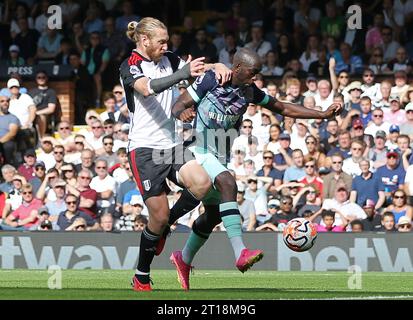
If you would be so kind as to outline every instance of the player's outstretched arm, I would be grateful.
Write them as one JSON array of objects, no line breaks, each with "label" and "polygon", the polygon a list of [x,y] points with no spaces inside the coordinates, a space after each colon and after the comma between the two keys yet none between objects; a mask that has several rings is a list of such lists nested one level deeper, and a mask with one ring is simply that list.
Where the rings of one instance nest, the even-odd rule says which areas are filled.
[{"label": "player's outstretched arm", "polygon": [[202,57],[191,61],[192,57],[188,59],[186,64],[180,69],[175,72],[171,75],[160,78],[154,79],[150,79],[144,76],[141,77],[135,81],[133,87],[137,91],[145,97],[163,92],[164,91],[183,80],[189,79],[191,76],[196,77],[204,73],[205,65],[203,61],[206,58]]},{"label": "player's outstretched arm", "polygon": [[194,99],[191,96],[188,92],[186,92],[182,94],[174,104],[172,108],[172,115],[176,118],[184,122],[190,122],[195,118],[196,114],[195,110],[193,107],[195,103]]},{"label": "player's outstretched arm", "polygon": [[265,107],[269,107],[274,111],[280,113],[281,115],[293,118],[310,119],[328,119],[332,118],[341,111],[341,104],[333,104],[325,111],[320,111],[307,108],[301,105],[289,103],[279,102],[281,101],[275,101],[272,106],[268,105]]}]

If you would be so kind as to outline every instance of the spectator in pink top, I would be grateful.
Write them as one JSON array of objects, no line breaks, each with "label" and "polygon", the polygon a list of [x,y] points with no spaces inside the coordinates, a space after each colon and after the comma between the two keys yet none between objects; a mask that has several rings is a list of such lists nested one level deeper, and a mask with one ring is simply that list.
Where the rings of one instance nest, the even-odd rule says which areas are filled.
[{"label": "spectator in pink top", "polygon": [[406,122],[405,110],[401,109],[400,100],[399,96],[395,95],[393,95],[389,97],[390,103],[390,108],[385,108],[384,111],[384,122],[386,122],[400,126],[402,123]]},{"label": "spectator in pink top", "polygon": [[381,33],[381,29],[384,25],[384,18],[383,13],[379,12],[375,14],[374,19],[374,26],[367,31],[365,42],[365,48],[367,53],[371,53],[373,49],[383,44],[383,41]]},{"label": "spectator in pink top", "polygon": [[21,205],[6,218],[6,224],[13,227],[22,227],[28,229],[35,225],[39,222],[39,216],[38,211],[43,205],[42,201],[33,197],[33,193],[31,184],[25,184],[22,188],[22,193],[23,201]]},{"label": "spectator in pink top", "polygon": [[[335,210],[334,209],[330,210],[321,209],[307,219],[312,222],[314,220],[321,214],[322,220],[324,222],[325,226],[324,226],[320,224],[315,224],[318,233],[319,232],[345,232],[348,221],[339,211]],[[336,212],[341,217],[342,225],[335,225],[335,216]]]}]

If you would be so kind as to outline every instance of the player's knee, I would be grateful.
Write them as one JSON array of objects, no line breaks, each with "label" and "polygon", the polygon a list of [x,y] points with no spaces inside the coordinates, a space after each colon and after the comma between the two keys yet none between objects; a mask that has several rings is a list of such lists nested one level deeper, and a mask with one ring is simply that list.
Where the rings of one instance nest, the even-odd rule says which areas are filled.
[{"label": "player's knee", "polygon": [[211,186],[211,182],[208,176],[209,175],[197,175],[193,180],[189,190],[199,199],[206,195],[206,194],[209,190]]},{"label": "player's knee", "polygon": [[216,177],[215,181],[215,185],[217,188],[221,193],[230,194],[236,194],[237,190],[237,187],[235,179],[233,178],[229,172],[224,172],[222,173]]}]

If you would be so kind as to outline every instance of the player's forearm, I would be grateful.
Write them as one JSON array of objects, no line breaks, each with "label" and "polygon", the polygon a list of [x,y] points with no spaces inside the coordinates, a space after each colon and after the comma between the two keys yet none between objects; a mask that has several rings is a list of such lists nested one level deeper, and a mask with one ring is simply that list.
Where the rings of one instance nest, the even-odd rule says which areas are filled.
[{"label": "player's forearm", "polygon": [[148,91],[152,94],[160,93],[178,83],[182,80],[190,79],[191,75],[190,64],[188,63],[183,67],[179,70],[175,72],[171,75],[157,79],[152,79],[148,81]]},{"label": "player's forearm", "polygon": [[326,114],[324,112],[307,108],[301,105],[289,103],[285,103],[277,101],[273,106],[275,110],[279,112],[284,116],[291,117],[291,118],[312,119],[322,119],[326,118]]}]

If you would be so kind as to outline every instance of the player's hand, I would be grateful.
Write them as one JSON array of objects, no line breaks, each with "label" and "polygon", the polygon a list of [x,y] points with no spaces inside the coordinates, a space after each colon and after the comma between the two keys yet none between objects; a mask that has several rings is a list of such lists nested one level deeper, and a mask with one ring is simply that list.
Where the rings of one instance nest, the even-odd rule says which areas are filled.
[{"label": "player's hand", "polygon": [[334,119],[336,115],[337,115],[341,112],[342,108],[342,106],[341,105],[337,103],[333,103],[324,113],[324,118],[329,119]]},{"label": "player's hand", "polygon": [[183,122],[190,122],[195,118],[196,114],[196,113],[193,107],[186,109],[179,115],[179,120],[181,120]]},{"label": "player's hand", "polygon": [[216,79],[218,80],[220,85],[222,85],[226,83],[231,79],[232,75],[232,70],[225,66],[224,64],[220,63],[216,63],[215,66]]},{"label": "player's hand", "polygon": [[205,69],[205,65],[204,63],[205,57],[202,57],[192,60],[192,56],[190,54],[186,62],[190,64],[190,72],[192,77],[196,77],[200,76],[204,73]]}]

